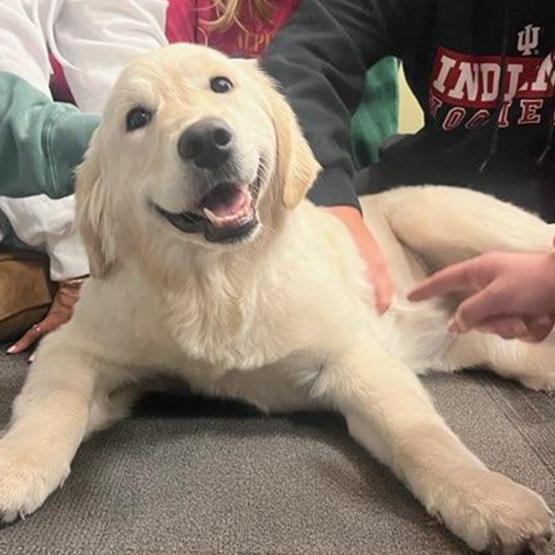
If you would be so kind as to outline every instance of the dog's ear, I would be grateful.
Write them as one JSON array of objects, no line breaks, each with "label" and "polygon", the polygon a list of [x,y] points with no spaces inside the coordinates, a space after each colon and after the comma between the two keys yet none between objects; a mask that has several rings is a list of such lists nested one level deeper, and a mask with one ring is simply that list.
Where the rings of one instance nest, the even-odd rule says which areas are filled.
[{"label": "dog's ear", "polygon": [[283,205],[288,209],[294,209],[306,195],[316,179],[321,168],[304,136],[293,110],[283,96],[276,90],[274,84],[270,83],[271,90],[269,95],[271,115],[275,131],[277,143],[277,178],[280,184]]},{"label": "dog's ear", "polygon": [[272,118],[276,135],[277,145],[277,178],[280,184],[281,196],[284,205],[287,209],[291,210],[297,206],[305,196],[316,179],[321,168],[305,138],[293,111],[283,96],[272,87],[271,102]]},{"label": "dog's ear", "polygon": [[106,275],[115,258],[115,244],[109,216],[107,215],[106,190],[103,184],[97,144],[98,142],[97,132],[95,131],[83,161],[76,170],[77,181],[76,189],[77,224],[89,258],[90,271],[93,277],[102,277]]},{"label": "dog's ear", "polygon": [[287,209],[294,209],[303,199],[314,182],[321,168],[303,134],[293,110],[282,94],[278,92],[277,87],[273,80],[261,70],[256,60],[239,59],[235,60],[254,81],[264,93],[263,101],[266,106],[273,123],[277,144],[276,162],[277,166],[276,172],[283,204]]}]

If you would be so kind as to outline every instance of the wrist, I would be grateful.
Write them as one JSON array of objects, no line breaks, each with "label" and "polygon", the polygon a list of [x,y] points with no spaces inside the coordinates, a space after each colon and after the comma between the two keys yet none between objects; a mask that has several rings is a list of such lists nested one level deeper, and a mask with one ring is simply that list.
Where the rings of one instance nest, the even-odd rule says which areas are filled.
[{"label": "wrist", "polygon": [[360,211],[356,208],[352,206],[348,205],[336,205],[334,206],[327,206],[322,208],[335,214],[343,216],[350,218],[355,218],[362,219],[362,215]]},{"label": "wrist", "polygon": [[351,231],[355,231],[361,226],[365,226],[361,213],[355,207],[350,206],[338,205],[340,206],[324,207],[324,209],[332,214],[336,217],[340,219],[347,227]]},{"label": "wrist", "polygon": [[88,276],[83,276],[81,277],[74,278],[63,280],[57,283],[60,288],[72,289],[76,289],[80,288]]}]

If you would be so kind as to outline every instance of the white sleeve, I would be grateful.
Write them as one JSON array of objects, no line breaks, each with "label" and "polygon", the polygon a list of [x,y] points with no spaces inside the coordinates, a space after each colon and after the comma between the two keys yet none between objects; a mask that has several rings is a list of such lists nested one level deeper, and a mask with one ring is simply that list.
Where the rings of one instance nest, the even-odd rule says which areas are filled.
[{"label": "white sleeve", "polygon": [[[143,53],[167,44],[165,35],[166,15],[169,0],[62,0],[60,9],[54,14],[45,19],[55,18],[55,24],[46,26],[49,31],[48,43],[55,56],[61,64],[77,104],[82,111],[96,113],[101,112],[109,94],[121,70],[133,59]],[[49,5],[55,3],[50,0]]]},{"label": "white sleeve", "polygon": [[79,235],[74,227],[75,215],[75,197],[71,196],[55,200],[42,195],[25,198],[12,198],[0,197],[0,210],[8,219],[15,235],[25,244],[47,253],[50,260],[50,276],[55,281],[62,281],[83,276],[89,273],[87,256]]},{"label": "white sleeve", "polygon": [[49,76],[51,71],[45,38],[41,26],[37,5],[23,0],[0,0],[0,71],[6,71],[17,75],[45,94],[50,96],[49,85]]}]

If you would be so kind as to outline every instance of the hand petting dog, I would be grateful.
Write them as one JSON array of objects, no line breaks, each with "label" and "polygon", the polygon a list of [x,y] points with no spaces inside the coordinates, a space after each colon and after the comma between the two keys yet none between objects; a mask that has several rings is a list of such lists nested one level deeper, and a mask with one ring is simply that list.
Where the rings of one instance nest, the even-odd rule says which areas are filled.
[{"label": "hand petting dog", "polygon": [[74,307],[78,300],[83,279],[79,278],[60,282],[59,286],[48,313],[43,320],[33,326],[15,343],[7,349],[7,354],[18,354],[30,348],[46,335],[51,332],[56,330],[63,324],[67,323],[72,317]]},{"label": "hand petting dog", "polygon": [[348,206],[334,206],[327,209],[342,221],[349,231],[358,248],[360,254],[366,263],[367,269],[367,276],[369,283],[374,287],[374,300],[376,309],[379,315],[383,315],[390,307],[395,291],[389,269],[382,251],[371,232],[366,225],[360,212],[355,208]]},{"label": "hand petting dog", "polygon": [[475,329],[483,332],[496,334],[506,339],[518,338],[525,341],[538,342],[546,338],[553,328],[555,321],[555,253],[546,254],[491,252],[443,269],[422,282],[407,296],[410,301],[420,301],[459,292],[471,293],[458,307],[448,329],[453,333],[463,333]]}]

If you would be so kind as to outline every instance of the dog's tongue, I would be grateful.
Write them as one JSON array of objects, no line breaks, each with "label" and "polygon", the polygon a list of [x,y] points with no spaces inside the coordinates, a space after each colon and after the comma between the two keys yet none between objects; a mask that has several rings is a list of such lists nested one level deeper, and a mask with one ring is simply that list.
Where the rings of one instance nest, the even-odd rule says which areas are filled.
[{"label": "dog's tongue", "polygon": [[237,214],[250,203],[250,195],[247,187],[241,187],[231,184],[222,184],[215,188],[202,198],[201,205],[203,209],[208,209],[214,215],[219,218],[226,218]]}]

